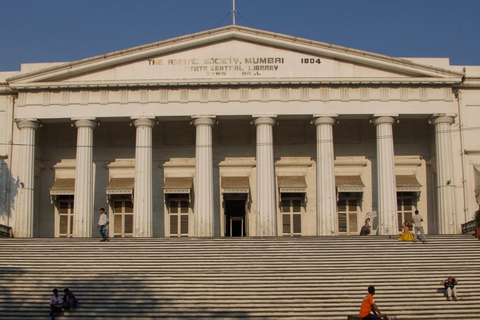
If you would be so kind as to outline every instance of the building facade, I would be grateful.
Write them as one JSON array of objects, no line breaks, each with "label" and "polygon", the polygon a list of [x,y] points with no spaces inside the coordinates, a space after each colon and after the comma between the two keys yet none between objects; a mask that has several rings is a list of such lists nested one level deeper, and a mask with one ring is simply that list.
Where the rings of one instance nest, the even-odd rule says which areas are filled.
[{"label": "building facade", "polygon": [[425,229],[432,234],[456,234],[461,232],[461,224],[472,219],[480,201],[480,66],[451,66],[448,59],[413,58],[402,59],[239,26],[228,26],[68,63],[23,64],[20,72],[0,72],[1,171],[0,196],[0,224],[11,226],[16,237],[95,237],[99,207],[108,208],[111,237],[193,237],[357,235],[366,217],[371,217],[376,234],[393,235],[401,234],[401,225],[418,209],[425,218]]}]

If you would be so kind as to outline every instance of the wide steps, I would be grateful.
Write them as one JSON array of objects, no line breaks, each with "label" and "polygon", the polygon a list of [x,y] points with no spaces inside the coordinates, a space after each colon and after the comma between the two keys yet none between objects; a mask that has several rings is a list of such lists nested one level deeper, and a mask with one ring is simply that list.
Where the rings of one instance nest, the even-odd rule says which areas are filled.
[{"label": "wide steps", "polygon": [[[371,236],[363,237],[238,238],[234,239],[215,238],[201,239],[190,238],[174,239],[113,239],[107,243],[92,239],[0,239],[0,288],[0,319],[46,319],[49,311],[48,303],[52,288],[70,287],[82,304],[74,311],[56,317],[60,319],[155,319],[346,319],[348,315],[357,314],[368,285],[375,285],[377,289],[376,300],[381,310],[402,319],[480,319],[480,291],[480,242],[470,236],[429,236],[427,244],[398,242],[395,238]],[[439,282],[451,274],[459,279],[459,301],[445,302]]]}]

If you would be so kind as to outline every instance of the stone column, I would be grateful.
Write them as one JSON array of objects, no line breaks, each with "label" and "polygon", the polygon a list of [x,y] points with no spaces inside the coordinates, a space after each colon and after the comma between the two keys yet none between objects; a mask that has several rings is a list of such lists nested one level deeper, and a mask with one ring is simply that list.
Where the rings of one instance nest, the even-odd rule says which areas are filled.
[{"label": "stone column", "polygon": [[317,229],[317,235],[334,235],[338,234],[338,218],[336,204],[335,179],[334,157],[333,134],[333,125],[336,120],[330,116],[321,116],[315,118],[315,122],[317,135],[317,157],[316,170],[317,174],[316,179],[316,196],[317,200],[316,207]]},{"label": "stone column", "polygon": [[35,131],[39,126],[38,120],[29,120],[25,119],[17,122],[17,126],[20,130],[20,151],[18,181],[18,193],[16,201],[15,217],[14,222],[14,237],[33,237],[34,200],[35,161]]},{"label": "stone column", "polygon": [[393,124],[396,120],[391,116],[379,116],[374,118],[373,122],[376,127],[377,151],[377,171],[378,187],[377,191],[378,195],[378,217],[379,221],[378,230],[380,235],[398,235],[398,222],[397,201],[396,190],[395,169],[394,154],[393,131]]},{"label": "stone column", "polygon": [[210,117],[199,117],[193,120],[196,128],[196,158],[195,181],[195,191],[194,214],[196,218],[195,229],[195,235],[199,237],[210,237],[214,236],[214,218],[213,195],[213,160],[212,137],[212,128],[215,123],[215,119]]},{"label": "stone column", "polygon": [[256,140],[257,174],[257,236],[277,236],[276,196],[275,183],[274,151],[273,148],[273,126],[277,121],[271,117],[260,117],[255,119],[254,123],[256,127]]},{"label": "stone column", "polygon": [[437,191],[438,230],[439,234],[454,234],[456,229],[455,200],[455,195],[452,148],[451,135],[451,125],[454,121],[453,116],[434,116],[432,122],[435,127],[435,135],[437,183],[438,193]]},{"label": "stone column", "polygon": [[77,129],[76,166],[75,181],[73,237],[92,237],[92,232],[94,209],[94,199],[93,194],[94,190],[93,167],[93,131],[97,123],[95,119],[79,119],[74,122]]},{"label": "stone column", "polygon": [[134,237],[152,237],[153,233],[153,203],[152,180],[152,129],[156,123],[153,119],[145,118],[140,118],[133,121],[136,128],[135,170],[134,195]]}]

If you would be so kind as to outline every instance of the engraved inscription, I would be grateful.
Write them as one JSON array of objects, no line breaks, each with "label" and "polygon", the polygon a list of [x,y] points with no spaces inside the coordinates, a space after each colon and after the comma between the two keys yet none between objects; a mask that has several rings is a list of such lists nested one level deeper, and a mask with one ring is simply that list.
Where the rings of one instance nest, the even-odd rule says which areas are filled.
[{"label": "engraved inscription", "polygon": [[[238,76],[248,77],[251,76],[264,76],[271,72],[275,73],[283,68],[288,61],[287,58],[279,56],[268,56],[264,57],[219,57],[180,59],[167,58],[163,59],[150,59],[146,61],[150,66],[160,67],[180,67],[186,72],[194,76],[202,77],[215,77]],[[316,57],[304,57],[298,60],[290,61],[302,64],[309,64],[313,66],[318,66],[322,61]]]}]

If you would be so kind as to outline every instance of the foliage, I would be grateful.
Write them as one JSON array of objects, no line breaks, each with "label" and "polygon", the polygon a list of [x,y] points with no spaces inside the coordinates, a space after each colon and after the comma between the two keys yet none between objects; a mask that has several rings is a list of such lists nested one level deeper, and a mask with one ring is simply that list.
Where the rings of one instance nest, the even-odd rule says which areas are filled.
[{"label": "foliage", "polygon": [[480,210],[478,210],[475,212],[474,219],[476,228],[480,228]]}]

